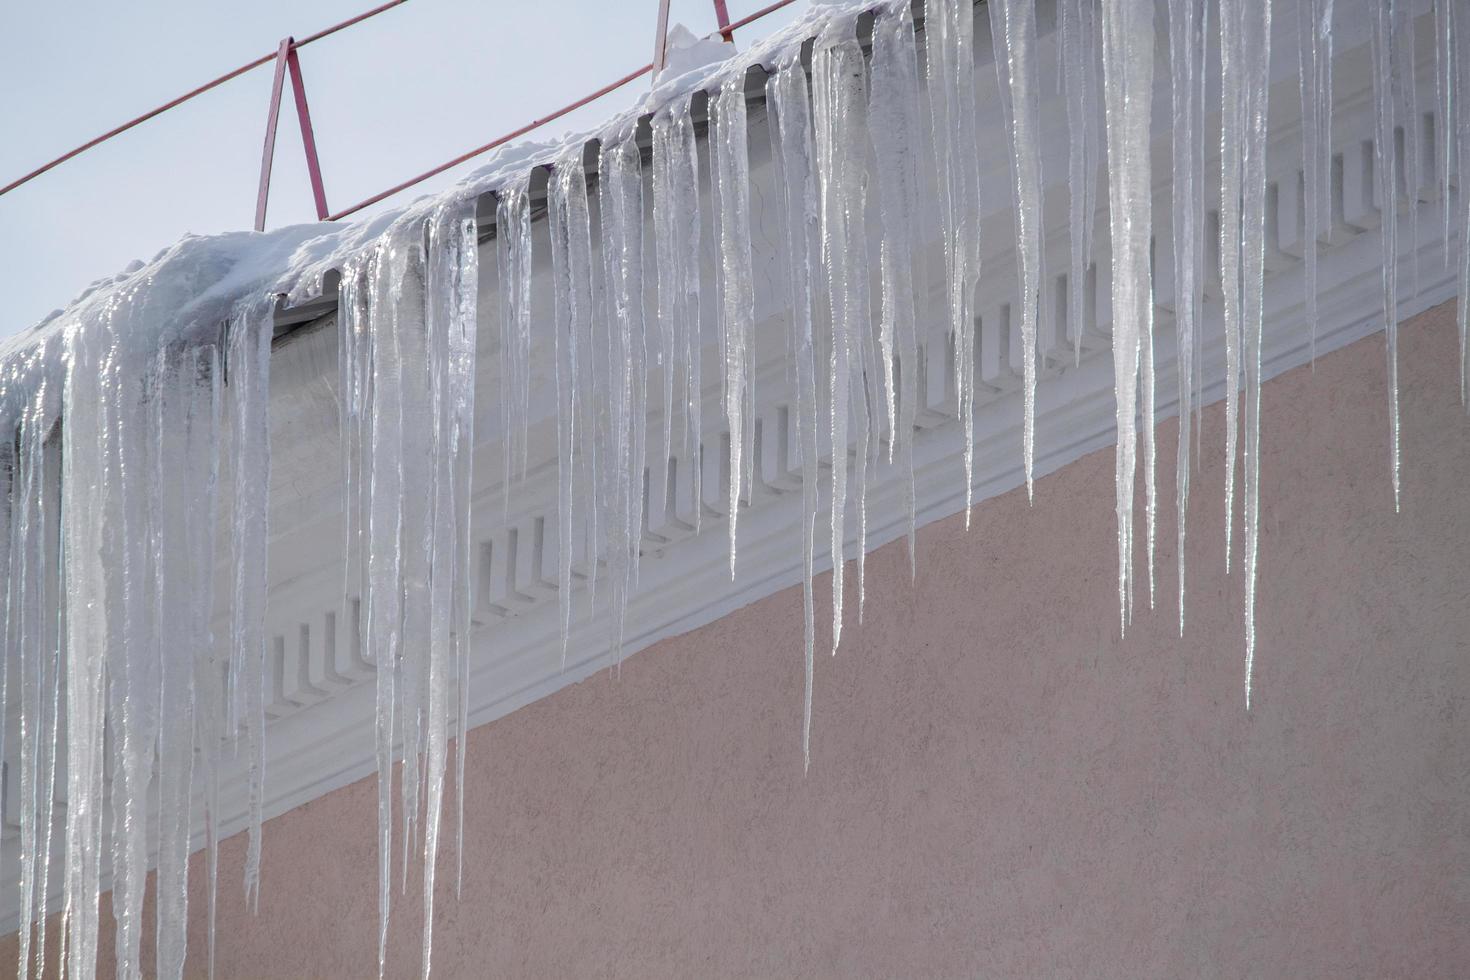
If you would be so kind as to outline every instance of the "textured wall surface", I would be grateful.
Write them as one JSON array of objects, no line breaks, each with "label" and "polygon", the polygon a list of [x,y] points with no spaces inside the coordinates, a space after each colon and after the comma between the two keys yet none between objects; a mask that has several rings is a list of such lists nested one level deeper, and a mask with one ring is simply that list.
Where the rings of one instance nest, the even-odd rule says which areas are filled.
[{"label": "textured wall surface", "polygon": [[[980,505],[968,534],[958,516],[920,530],[918,580],[911,584],[902,542],[870,556],[866,621],[818,663],[811,772],[800,761],[801,598],[792,588],[632,657],[617,678],[601,674],[471,733],[463,897],[455,901],[453,842],[444,854],[434,963],[438,977],[707,976],[1465,977],[1470,974],[1470,424],[1459,404],[1453,303],[1410,321],[1402,332],[1404,509],[1395,516],[1389,481],[1382,337],[1365,340],[1267,384],[1264,395],[1260,616],[1254,709],[1244,712],[1241,573],[1224,574],[1223,407],[1209,408],[1190,515],[1188,629],[1176,632],[1172,421],[1160,427],[1159,609],[1140,609],[1126,639],[1117,637],[1112,451],[1096,453],[1038,482],[1034,507],[1020,490]],[[376,971],[375,783],[367,779],[268,823],[259,918],[244,910],[239,888],[244,836],[223,846],[218,976],[370,976]],[[389,974],[417,974],[420,897],[413,882],[395,900]],[[203,862],[195,855],[190,973],[205,970]],[[13,964],[14,936],[0,944],[0,963]]]}]

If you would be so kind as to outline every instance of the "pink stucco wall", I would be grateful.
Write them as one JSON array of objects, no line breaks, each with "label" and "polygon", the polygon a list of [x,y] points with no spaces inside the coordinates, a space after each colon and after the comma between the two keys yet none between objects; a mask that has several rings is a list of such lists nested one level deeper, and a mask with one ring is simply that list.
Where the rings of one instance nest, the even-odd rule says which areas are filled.
[{"label": "pink stucco wall", "polygon": [[[911,585],[901,542],[871,556],[867,622],[818,666],[812,771],[803,776],[799,753],[801,600],[792,588],[632,657],[617,680],[602,674],[471,733],[464,894],[453,900],[453,848],[444,857],[435,962],[438,977],[728,976],[1459,977],[1470,975],[1470,465],[1470,423],[1459,405],[1452,303],[1412,320],[1402,332],[1404,511],[1395,516],[1388,479],[1382,338],[1370,338],[1266,386],[1258,648],[1254,710],[1242,710],[1241,575],[1223,572],[1222,408],[1207,410],[1187,551],[1192,594],[1186,637],[1176,636],[1172,422],[1160,427],[1160,609],[1116,636],[1112,451],[1094,454],[1038,482],[1034,507],[1018,491],[980,505],[968,534],[954,517],[921,530],[918,580]],[[244,911],[238,890],[243,837],[225,843],[217,970],[220,977],[369,976],[375,972],[375,783],[368,779],[268,823],[259,918]],[[419,896],[396,896],[389,975],[418,971]],[[203,902],[194,899],[190,968],[203,970]],[[13,963],[13,938],[0,948],[0,963]]]}]

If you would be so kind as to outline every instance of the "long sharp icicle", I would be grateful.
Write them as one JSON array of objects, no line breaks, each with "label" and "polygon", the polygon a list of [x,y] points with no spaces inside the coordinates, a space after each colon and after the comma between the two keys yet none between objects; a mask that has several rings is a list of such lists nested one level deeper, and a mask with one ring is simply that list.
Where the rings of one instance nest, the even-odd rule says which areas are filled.
[{"label": "long sharp icicle", "polygon": [[[882,227],[880,262],[883,331],[896,347],[897,400],[896,417],[891,419],[890,460],[895,447],[899,458],[903,499],[908,521],[908,544],[911,578],[915,573],[915,540],[916,506],[913,447],[918,391],[918,343],[914,296],[918,247],[913,220],[919,209],[917,146],[921,146],[917,49],[910,7],[902,2],[881,13],[874,23],[869,124],[875,164],[875,183]],[[889,403],[894,402],[894,372],[888,372]]]},{"label": "long sharp icicle", "polygon": [[802,535],[804,634],[805,647],[802,746],[804,768],[809,770],[815,642],[815,616],[813,586],[815,527],[819,504],[816,365],[814,349],[814,279],[819,255],[814,164],[807,78],[799,58],[783,63],[768,81],[769,100],[774,107],[774,142],[789,270],[788,278],[796,378],[795,396],[802,483]]},{"label": "long sharp icicle", "polygon": [[719,298],[719,338],[723,371],[722,395],[729,436],[728,522],[730,574],[734,580],[737,551],[737,524],[742,497],[750,486],[751,455],[747,450],[748,429],[753,423],[745,415],[751,397],[749,357],[754,310],[750,220],[749,168],[744,73],[738,73],[725,81],[712,99],[713,186],[720,249],[716,280]]},{"label": "long sharp icicle", "polygon": [[[1116,460],[1116,514],[1118,526],[1118,578],[1121,628],[1126,632],[1133,594],[1131,553],[1141,364],[1144,353],[1144,335],[1152,329],[1152,291],[1150,265],[1151,220],[1149,134],[1153,68],[1153,0],[1104,0],[1102,7],[1102,43],[1109,184],[1109,206],[1113,261],[1112,278],[1113,335],[1117,433]],[[1152,426],[1152,416],[1144,417],[1144,425]]]},{"label": "long sharp icicle", "polygon": [[1000,102],[1010,144],[1010,159],[1021,284],[1021,329],[1023,377],[1023,462],[1028,498],[1033,496],[1038,317],[1042,274],[1042,180],[1039,125],[1039,97],[1036,63],[1036,18],[1033,0],[992,0],[988,5],[1000,94]]},{"label": "long sharp icicle", "polygon": [[1083,338],[1086,331],[1088,270],[1092,268],[1099,154],[1097,123],[1097,10],[1093,0],[1059,0],[1059,27],[1062,82],[1065,96],[1069,147],[1068,172],[1069,203],[1068,209],[1070,261],[1068,279],[1066,321],[1074,348],[1074,364],[1080,366]]},{"label": "long sharp icicle", "polygon": [[1258,571],[1262,345],[1264,321],[1265,223],[1267,200],[1266,164],[1272,0],[1256,0],[1238,9],[1244,89],[1244,120],[1242,230],[1242,292],[1241,315],[1247,391],[1245,410],[1246,444],[1244,458],[1245,493],[1243,526],[1246,656],[1245,679],[1245,707],[1250,710],[1256,638],[1256,590]]},{"label": "long sharp icicle", "polygon": [[1204,6],[1199,0],[1169,0],[1169,41],[1172,103],[1174,122],[1172,133],[1172,209],[1178,400],[1178,433],[1176,469],[1177,559],[1179,631],[1182,637],[1185,623],[1185,548],[1189,494],[1195,348],[1202,297],[1197,237],[1203,226],[1203,194],[1204,158],[1202,141],[1204,117],[1203,94],[1197,79],[1205,55]]}]

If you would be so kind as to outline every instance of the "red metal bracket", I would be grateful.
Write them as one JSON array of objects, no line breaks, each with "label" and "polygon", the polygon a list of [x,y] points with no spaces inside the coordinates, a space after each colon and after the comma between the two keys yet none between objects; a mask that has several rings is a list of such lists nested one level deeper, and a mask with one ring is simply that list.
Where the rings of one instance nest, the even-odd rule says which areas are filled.
[{"label": "red metal bracket", "polygon": [[733,35],[734,31],[730,24],[730,20],[727,8],[726,0],[713,0],[719,32],[726,43],[733,43]]},{"label": "red metal bracket", "polygon": [[670,11],[671,0],[660,0],[656,33],[654,56],[652,62],[652,69],[655,76],[665,67],[667,62],[666,55],[668,22]]},{"label": "red metal bracket", "polygon": [[296,106],[316,212],[318,220],[326,220],[330,212],[327,204],[324,187],[305,90],[304,82],[296,49],[293,45],[288,55],[288,66],[293,86]]},{"label": "red metal bracket", "polygon": [[264,231],[277,128],[285,77],[289,71],[318,221],[327,220],[329,212],[299,60],[294,39],[288,36],[281,42],[275,57],[275,70],[265,136],[254,226],[256,231]]}]

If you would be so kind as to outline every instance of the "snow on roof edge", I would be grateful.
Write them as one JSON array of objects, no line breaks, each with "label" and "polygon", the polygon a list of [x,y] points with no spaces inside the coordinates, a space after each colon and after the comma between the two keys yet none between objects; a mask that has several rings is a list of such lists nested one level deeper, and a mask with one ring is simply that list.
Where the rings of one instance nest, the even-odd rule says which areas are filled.
[{"label": "snow on roof edge", "polygon": [[137,339],[152,348],[201,330],[212,330],[242,308],[275,293],[295,304],[319,297],[325,276],[388,237],[422,223],[433,211],[494,191],[530,169],[563,160],[597,137],[626,135],[639,119],[674,105],[700,91],[710,91],[754,65],[775,66],[799,54],[802,43],[827,31],[850,28],[864,11],[908,6],[910,0],[815,0],[794,23],[737,53],[721,42],[712,45],[678,25],[669,34],[679,53],[638,103],[592,128],[506,144],[491,152],[483,164],[445,190],[420,197],[401,206],[351,222],[314,222],[287,226],[266,232],[234,231],[210,235],[187,234],[148,261],[135,260],[118,273],[94,281],[69,304],[0,343],[0,393],[10,395],[57,356],[46,354],[60,337],[107,313],[125,299],[149,291],[151,303],[169,311],[152,322],[153,336]]}]

